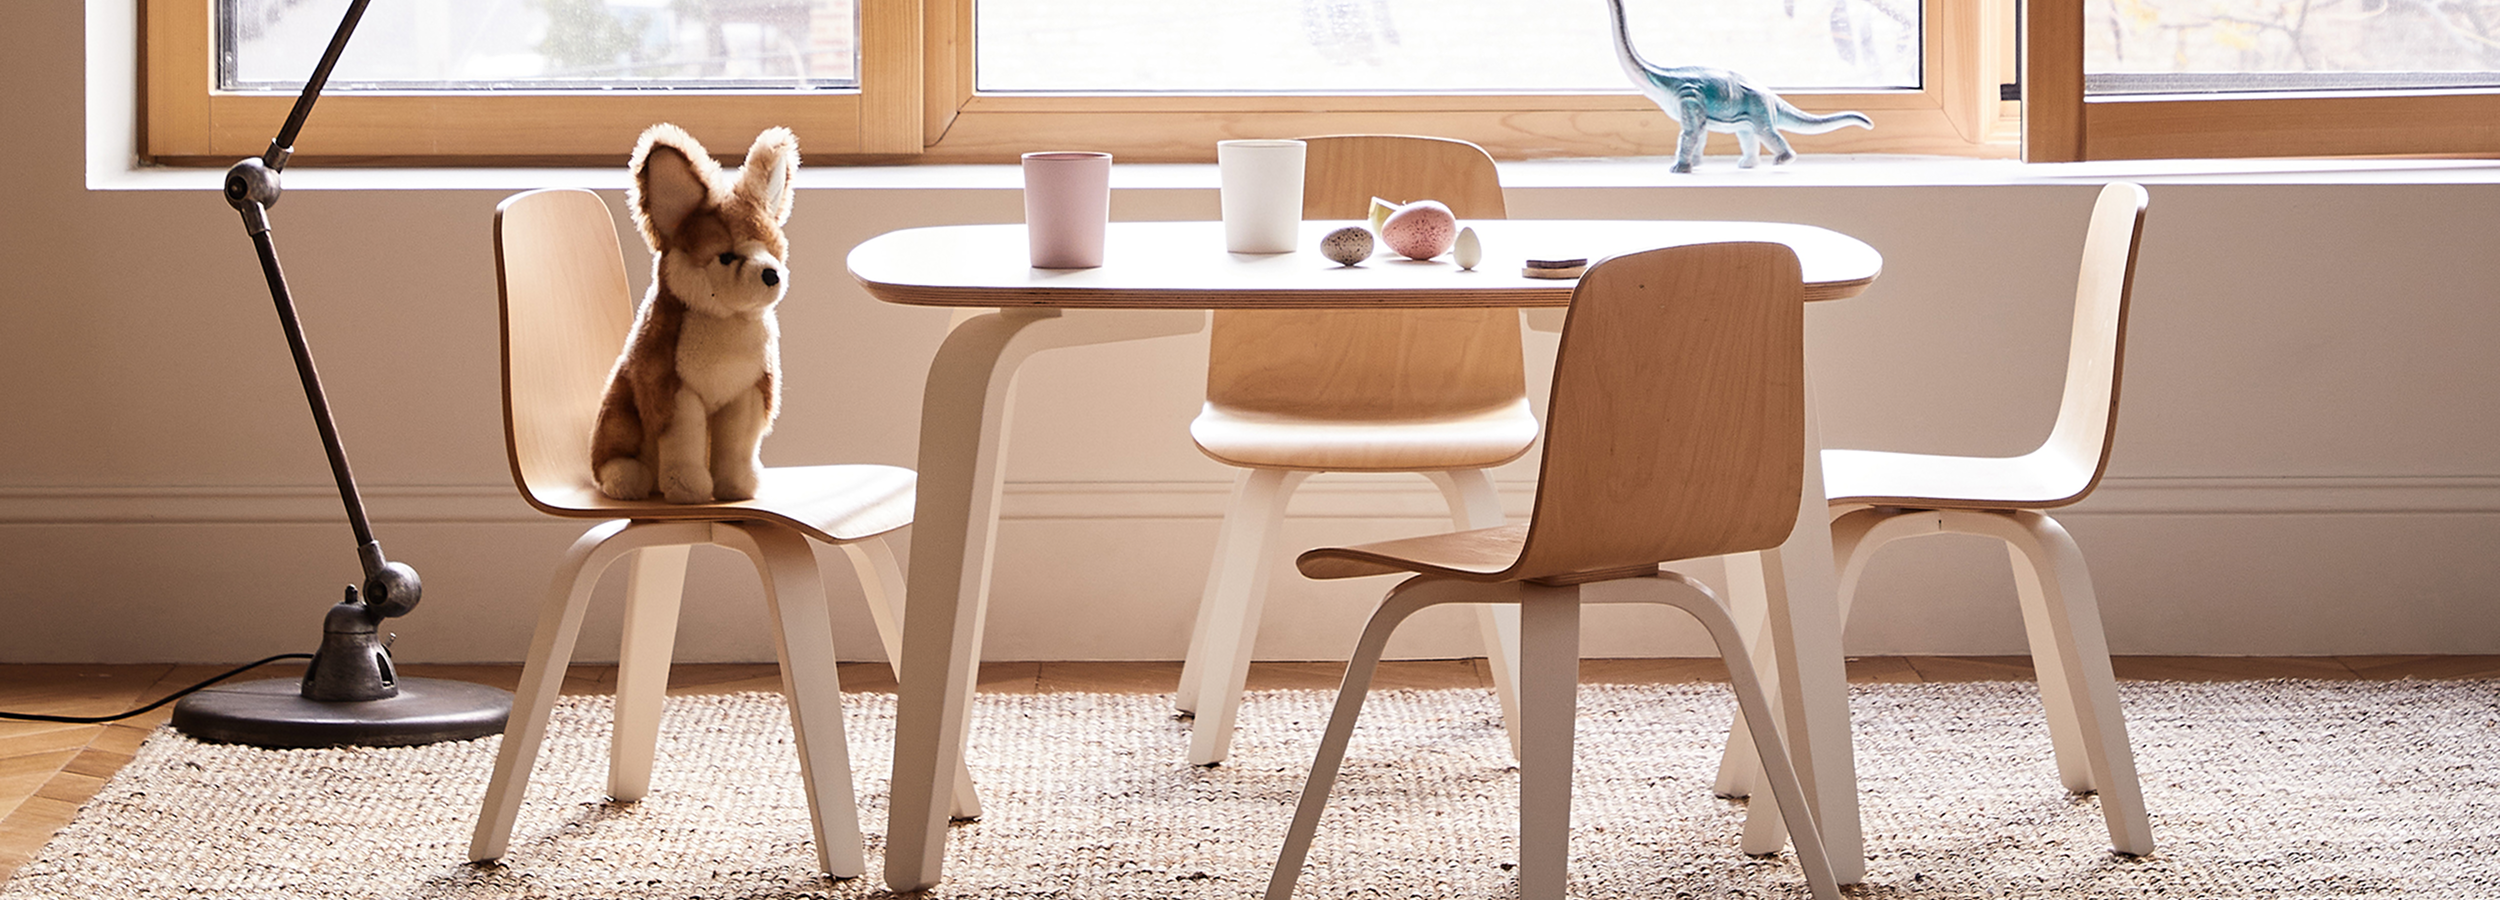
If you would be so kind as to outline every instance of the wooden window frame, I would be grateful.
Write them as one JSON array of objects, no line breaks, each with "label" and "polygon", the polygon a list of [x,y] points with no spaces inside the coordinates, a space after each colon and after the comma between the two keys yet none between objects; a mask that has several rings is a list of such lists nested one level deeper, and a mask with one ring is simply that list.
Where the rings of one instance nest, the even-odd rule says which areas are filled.
[{"label": "wooden window frame", "polygon": [[2151,97],[2087,98],[2084,93],[2084,0],[2024,0],[2022,158],[2029,162],[2290,156],[2500,156],[2500,90],[2424,92],[2376,91],[2291,96],[2221,95],[2209,98]]},{"label": "wooden window frame", "polygon": [[[1427,133],[1469,139],[1505,159],[1671,155],[1678,137],[1673,122],[1637,92],[1478,95],[984,94],[973,90],[973,0],[862,0],[862,88],[838,92],[602,92],[339,94],[324,96],[297,161],[411,165],[607,164],[615,161],[649,122],[672,121],[725,146],[743,146],[744,135],[777,123],[796,129],[811,161],[999,163],[1035,148],[1101,149],[1133,162],[1207,162],[1218,139],[1349,132]],[[1791,138],[1806,153],[1898,153],[2009,157],[2016,154],[2012,114],[1995,89],[2012,60],[2011,4],[2005,0],[1924,0],[1922,90],[1785,95],[1810,112],[1859,109],[1877,126]],[[142,0],[142,155],[153,163],[218,166],[263,151],[294,100],[291,94],[216,91],[211,56],[213,0]],[[1714,135],[1712,153],[1731,152],[1733,140]]]},{"label": "wooden window frame", "polygon": [[[1036,147],[1100,149],[1133,161],[1209,161],[1217,140],[1351,132],[1420,133],[1467,139],[1506,159],[1672,155],[1676,149],[1676,126],[1653,104],[1627,87],[1621,93],[1482,95],[983,94],[973,89],[973,0],[927,0],[926,159],[962,162],[999,161]],[[1783,96],[1811,113],[1858,109],[1874,119],[1876,127],[1790,137],[1803,153],[1907,153],[2013,157],[2017,146],[1996,87],[2011,68],[2012,3],[1977,0],[1924,0],[1923,89],[1864,93],[1790,93]],[[1712,152],[1730,152],[1735,144],[1730,136],[1714,135]]]},{"label": "wooden window frame", "polygon": [[[657,91],[324,94],[297,150],[296,162],[411,165],[504,165],[610,163],[620,160],[648,124],[667,120],[736,153],[762,128],[782,124],[794,129],[807,153],[866,159],[916,156],[920,148],[920,0],[859,0],[863,46],[898,47],[896,52],[862,53],[859,89],[799,92]],[[176,165],[223,165],[264,152],[295,100],[295,93],[217,91],[213,54],[214,0],[141,0],[141,149],[148,161]]]}]

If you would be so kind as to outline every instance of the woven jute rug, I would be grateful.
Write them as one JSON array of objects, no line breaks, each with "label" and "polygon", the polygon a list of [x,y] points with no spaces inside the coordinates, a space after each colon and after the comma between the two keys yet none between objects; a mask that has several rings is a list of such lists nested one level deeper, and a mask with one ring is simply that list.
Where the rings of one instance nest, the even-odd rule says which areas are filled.
[{"label": "woven jute rug", "polygon": [[[2159,852],[2143,859],[2111,855],[2096,800],[2059,789],[2036,694],[2029,684],[1873,685],[1852,688],[1869,873],[1856,897],[2500,898],[2500,682],[2270,682],[2211,684],[2127,683],[2122,688]],[[872,875],[837,883],[817,876],[785,713],[778,695],[672,697],[652,795],[635,805],[603,800],[605,699],[564,700],[507,858],[497,865],[467,865],[465,844],[499,738],[415,748],[275,751],[203,744],[163,731],[11,882],[0,898],[769,898],[878,896],[892,704],[888,695],[852,695],[849,722]],[[971,753],[987,816],[951,828],[946,881],[932,896],[994,898],[1249,898],[1261,892],[1326,714],[1323,692],[1261,692],[1248,697],[1232,762],[1208,769],[1185,765],[1186,730],[1161,695],[981,695]],[[1514,896],[1516,780],[1488,693],[1454,690],[1376,693],[1370,700],[1298,897],[1491,898]],[[1744,807],[1708,790],[1732,703],[1724,685],[1583,688],[1571,895],[1588,898],[1805,897],[1793,859],[1748,859],[1735,848]]]}]

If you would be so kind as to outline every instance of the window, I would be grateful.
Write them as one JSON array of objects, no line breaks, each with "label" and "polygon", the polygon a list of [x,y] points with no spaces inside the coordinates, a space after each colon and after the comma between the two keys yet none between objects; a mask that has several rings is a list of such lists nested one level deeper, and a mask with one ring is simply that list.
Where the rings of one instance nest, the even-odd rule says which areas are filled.
[{"label": "window", "polygon": [[2365,155],[2486,155],[2500,149],[2500,2],[2464,0],[2030,0],[2025,41],[2025,158],[2037,161],[2196,157]]},{"label": "window", "polygon": [[[382,3],[366,9],[348,54],[328,81],[333,90],[427,90],[672,88],[857,89],[857,13],[851,0],[433,0],[423,3]],[[345,0],[218,0],[219,45],[217,86],[222,90],[297,91],[325,48],[348,4]]]},{"label": "window", "polygon": [[[1108,149],[1131,161],[1207,160],[1217,139],[1359,131],[1429,132],[1475,140],[1504,158],[1672,154],[1675,126],[1627,84],[1613,58],[1603,0],[819,0],[439,0],[374,5],[299,146],[299,160],[425,164],[612,163],[646,124],[667,119],[723,141],[774,123],[794,127],[812,160],[1002,162],[1037,146]],[[2012,154],[2010,117],[1996,90],[2011,70],[2011,0],[1632,0],[1627,19],[1643,53],[1663,63],[1710,61],[1747,72],[1809,111],[1862,110],[1878,125],[1798,139],[1803,151]],[[144,149],[156,161],[220,165],[263,150],[346,0],[144,0]]]},{"label": "window", "polygon": [[[983,92],[1100,91],[1204,92],[1599,93],[1626,89],[1610,38],[1611,20],[1604,0],[1297,0],[1256,4],[1231,0],[1103,0],[1081,5],[1059,0],[978,0],[975,45],[977,88]],[[1787,90],[1915,90],[1920,84],[1919,9],[1913,0],[1822,0],[1808,4],[1714,0],[1631,0],[1625,13],[1635,46],[1654,61],[1669,65],[1704,60]]]},{"label": "window", "polygon": [[[1064,17],[1069,4],[1040,0],[978,0],[986,18],[976,26],[974,0],[928,0],[925,9],[932,63],[924,85],[930,159],[1000,160],[1039,146],[1106,149],[1132,160],[1205,160],[1217,140],[1358,131],[1437,134],[1473,140],[1503,158],[1672,154],[1677,140],[1674,124],[1630,87],[1613,63],[1604,0],[1266,0],[1292,14],[1204,31],[1225,39],[1108,53],[1065,44],[1111,26],[1063,28],[1038,36],[1001,27],[1021,11],[1047,8]],[[1674,37],[1695,15],[1674,10],[1758,9],[1760,16],[1728,27],[1758,37],[1772,21],[1809,30],[1815,50],[1835,58],[1833,21],[1865,21],[1867,42],[1894,51],[1891,69],[1848,81],[1809,71],[1772,82],[1789,100],[1810,111],[1862,110],[1877,121],[1874,130],[1850,129],[1797,139],[1803,151],[2013,154],[2011,139],[1995,141],[2004,110],[1996,87],[2011,70],[2011,0],[1894,0],[1885,13],[1869,0],[1784,0],[1739,4],[1718,0],[1632,0],[1635,44],[1662,63],[1685,46],[1719,49],[1730,42],[1717,36],[1683,46]],[[1082,81],[1049,60],[1162,53],[1184,62],[1157,70],[1157,84],[1172,84],[1170,70],[1200,63],[1240,71],[1234,46],[1264,28],[1275,45],[1302,44],[1299,58],[1259,54],[1263,92],[1112,89],[1113,75]],[[1430,76],[1364,81],[1348,74],[1424,50],[1470,59],[1442,82],[1459,90],[1429,90]],[[1925,38],[1880,36],[1872,19],[1889,15],[1916,17]],[[1168,0],[1138,6],[1231,9],[1255,4]],[[994,50],[983,43],[983,27],[992,43],[1003,33],[1043,48]],[[1504,90],[1486,89],[1483,73],[1508,65]],[[1293,83],[1324,67],[1328,78]],[[1577,20],[1571,34],[1545,34]]]},{"label": "window", "polygon": [[[906,156],[919,152],[918,0],[503,0],[430,0],[424,3],[375,3],[353,39],[299,146],[301,160],[430,164],[605,163],[616,161],[650,122],[674,121],[700,134],[751,134],[765,125],[788,124],[810,152],[868,158]],[[223,165],[266,149],[346,6],[345,0],[143,0],[142,148],[160,163]]]}]

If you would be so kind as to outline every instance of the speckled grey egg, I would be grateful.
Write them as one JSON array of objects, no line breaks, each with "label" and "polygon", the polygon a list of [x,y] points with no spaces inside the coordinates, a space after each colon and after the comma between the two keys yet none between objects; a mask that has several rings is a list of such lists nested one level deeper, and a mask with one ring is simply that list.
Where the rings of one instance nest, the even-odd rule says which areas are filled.
[{"label": "speckled grey egg", "polygon": [[1344,266],[1356,265],[1371,257],[1374,251],[1374,237],[1367,228],[1360,226],[1347,226],[1330,231],[1321,241],[1320,250],[1323,256]]}]

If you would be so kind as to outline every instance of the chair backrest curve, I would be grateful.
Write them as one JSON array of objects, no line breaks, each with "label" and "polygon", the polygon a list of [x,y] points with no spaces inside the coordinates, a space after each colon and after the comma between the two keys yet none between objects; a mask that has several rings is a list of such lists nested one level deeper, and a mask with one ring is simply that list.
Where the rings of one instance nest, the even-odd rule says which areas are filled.
[{"label": "chair backrest curve", "polygon": [[1447,138],[1398,135],[1332,135],[1301,138],[1307,146],[1303,217],[1307,219],[1367,219],[1374,195],[1398,204],[1427,199],[1443,202],[1461,219],[1506,219],[1506,207],[1495,163],[1481,147],[1469,142]]},{"label": "chair backrest curve", "polygon": [[507,198],[497,209],[494,240],[501,307],[505,421],[508,454],[516,484],[533,505],[552,513],[575,509],[586,495],[596,494],[589,466],[589,437],[608,374],[630,328],[634,308],[614,221],[606,204],[589,190],[535,190]]},{"label": "chair backrest curve", "polygon": [[2080,470],[2088,464],[2090,471],[2074,493],[2049,505],[2060,506],[2078,501],[2095,489],[2105,472],[2116,425],[2126,328],[2142,227],[2150,197],[2142,186],[2126,182],[2111,182],[2099,192],[2086,232],[2077,281],[2068,361],[2059,410],[2050,435],[2039,451]]},{"label": "chair backrest curve", "polygon": [[1740,242],[1663,248],[1604,260],[1588,270],[1574,294],[1558,351],[1537,494],[1523,549],[1504,578],[1556,581],[1591,580],[1651,569],[1661,562],[1763,549],[1782,543],[1795,523],[1800,500],[1804,446],[1803,281],[1796,253],[1783,244]]},{"label": "chair backrest curve", "polygon": [[[1353,420],[1407,419],[1499,407],[1525,397],[1518,313],[1506,310],[1351,310],[1217,311],[1212,318],[1207,401],[1225,409]],[[1503,218],[1506,212],[1495,163],[1477,144],[1441,138],[1384,135],[1338,135],[1307,138],[1304,218],[1363,221],[1374,196],[1401,203],[1430,198],[1447,204],[1460,220]]]}]

